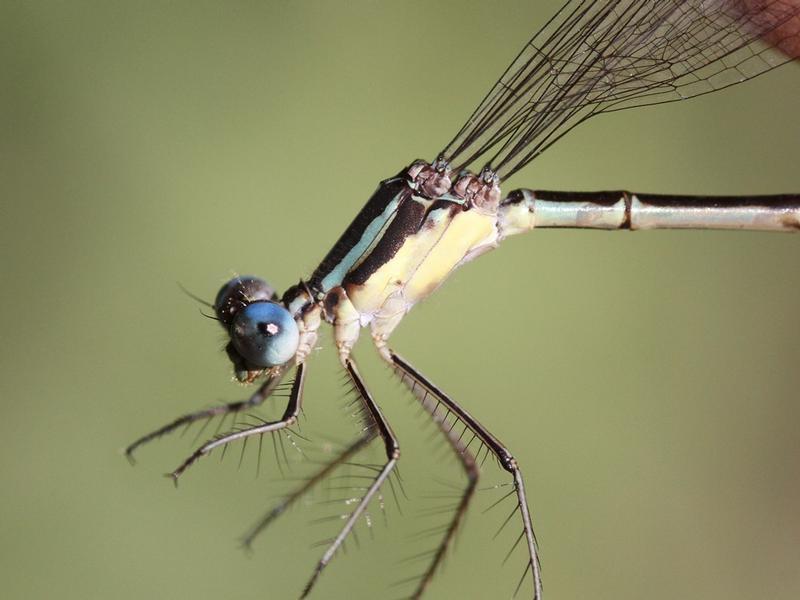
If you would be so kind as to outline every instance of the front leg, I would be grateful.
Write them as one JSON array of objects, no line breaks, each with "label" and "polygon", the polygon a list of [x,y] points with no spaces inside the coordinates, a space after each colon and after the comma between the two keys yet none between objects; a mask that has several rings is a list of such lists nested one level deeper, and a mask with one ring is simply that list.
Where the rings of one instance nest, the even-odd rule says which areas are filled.
[{"label": "front leg", "polygon": [[[204,420],[210,420],[214,417],[221,415],[224,417],[229,414],[235,414],[260,405],[273,393],[285,374],[285,369],[280,369],[270,374],[264,382],[247,400],[232,402],[182,415],[171,422],[141,437],[129,445],[125,450],[126,456],[130,462],[134,463],[134,453],[140,446],[174,431],[183,426],[188,426],[197,421]],[[207,421],[201,432],[208,423]]]},{"label": "front leg", "polygon": [[172,472],[168,474],[176,484],[179,477],[185,470],[201,457],[206,455],[216,448],[224,446],[236,440],[245,439],[255,435],[263,435],[267,433],[274,433],[287,428],[295,424],[302,406],[303,388],[305,372],[305,363],[299,363],[296,368],[294,380],[286,409],[280,420],[232,432],[210,440],[201,446],[181,463],[179,467]]}]

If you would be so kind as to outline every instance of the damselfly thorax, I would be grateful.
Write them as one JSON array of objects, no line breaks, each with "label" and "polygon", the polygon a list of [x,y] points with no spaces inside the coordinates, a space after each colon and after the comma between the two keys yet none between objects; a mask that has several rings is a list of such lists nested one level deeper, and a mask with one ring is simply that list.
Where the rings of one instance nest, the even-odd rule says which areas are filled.
[{"label": "damselfly thorax", "polygon": [[498,245],[502,224],[500,192],[496,176],[487,171],[478,176],[465,172],[452,186],[450,169],[442,160],[433,165],[418,160],[395,177],[383,181],[365,207],[341,237],[308,281],[288,292],[283,302],[292,311],[307,312],[309,304],[317,304],[325,320],[333,324],[335,341],[342,361],[346,361],[362,327],[370,326],[374,342],[387,358],[386,340],[405,314],[417,303],[434,291],[456,267]]}]

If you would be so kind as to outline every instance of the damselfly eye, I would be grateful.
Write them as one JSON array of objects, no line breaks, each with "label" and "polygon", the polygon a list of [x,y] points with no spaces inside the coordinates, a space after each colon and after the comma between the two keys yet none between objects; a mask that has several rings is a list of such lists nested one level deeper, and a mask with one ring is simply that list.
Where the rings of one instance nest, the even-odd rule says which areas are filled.
[{"label": "damselfly eye", "polygon": [[251,303],[238,311],[233,321],[230,332],[232,344],[245,361],[253,367],[265,368],[281,365],[287,362],[294,356],[299,344],[299,332],[297,324],[288,311],[278,303],[267,301],[258,301]]},{"label": "damselfly eye", "polygon": [[240,276],[229,281],[219,290],[214,303],[214,308],[217,318],[225,329],[229,329],[239,311],[253,302],[277,299],[277,293],[268,283],[261,279],[253,276]]}]

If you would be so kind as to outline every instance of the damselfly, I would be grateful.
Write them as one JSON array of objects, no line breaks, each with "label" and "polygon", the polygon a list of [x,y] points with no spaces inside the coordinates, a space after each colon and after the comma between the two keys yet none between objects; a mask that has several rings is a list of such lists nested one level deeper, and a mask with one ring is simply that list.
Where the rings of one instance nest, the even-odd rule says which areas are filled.
[{"label": "damselfly", "polygon": [[[233,442],[287,430],[296,424],[302,405],[306,365],[323,322],[331,323],[340,361],[355,390],[364,425],[361,435],[263,517],[247,536],[248,543],[287,508],[376,439],[381,440],[386,457],[345,517],[340,533],[328,545],[300,596],[306,596],[392,474],[400,458],[398,440],[363,380],[350,353],[362,327],[368,326],[378,351],[435,422],[463,466],[467,481],[457,504],[410,596],[420,597],[440,566],[476,491],[480,454],[493,455],[507,473],[516,504],[514,514],[528,558],[522,581],[529,579],[533,598],[540,598],[542,589],[537,547],[521,472],[511,452],[470,414],[388,346],[389,336],[410,309],[437,288],[456,267],[496,247],[505,237],[543,227],[610,229],[692,228],[800,231],[800,194],[746,197],[669,196],[623,192],[554,192],[519,189],[502,196],[499,183],[524,167],[574,127],[593,116],[633,107],[670,102],[705,94],[751,79],[800,54],[800,3],[796,0],[569,0],[524,47],[463,126],[432,163],[418,160],[383,182],[310,277],[279,296],[264,280],[239,276],[223,286],[212,306],[229,337],[227,352],[239,382],[262,382],[249,399],[182,416],[128,446],[129,457],[142,444],[193,422],[252,409],[270,396],[288,373],[294,373],[288,404],[281,418],[217,436],[202,445],[171,474],[175,480],[198,459]],[[479,166],[477,175],[466,169]]]}]

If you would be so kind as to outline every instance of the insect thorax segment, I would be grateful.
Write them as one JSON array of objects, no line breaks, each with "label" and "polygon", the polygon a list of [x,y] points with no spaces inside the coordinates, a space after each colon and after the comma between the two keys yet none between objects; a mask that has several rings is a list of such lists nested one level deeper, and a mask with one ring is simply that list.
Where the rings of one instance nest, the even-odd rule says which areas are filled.
[{"label": "insect thorax segment", "polygon": [[485,170],[479,175],[463,172],[453,184],[448,164],[440,160],[432,164],[418,160],[391,179],[384,180],[308,281],[309,291],[322,308],[323,318],[334,325],[334,335],[341,360],[345,360],[358,338],[360,328],[369,325],[374,342],[384,356],[389,357],[385,348],[388,337],[409,310],[436,289],[455,268],[497,245],[499,238],[500,191],[498,179],[491,171]]}]

